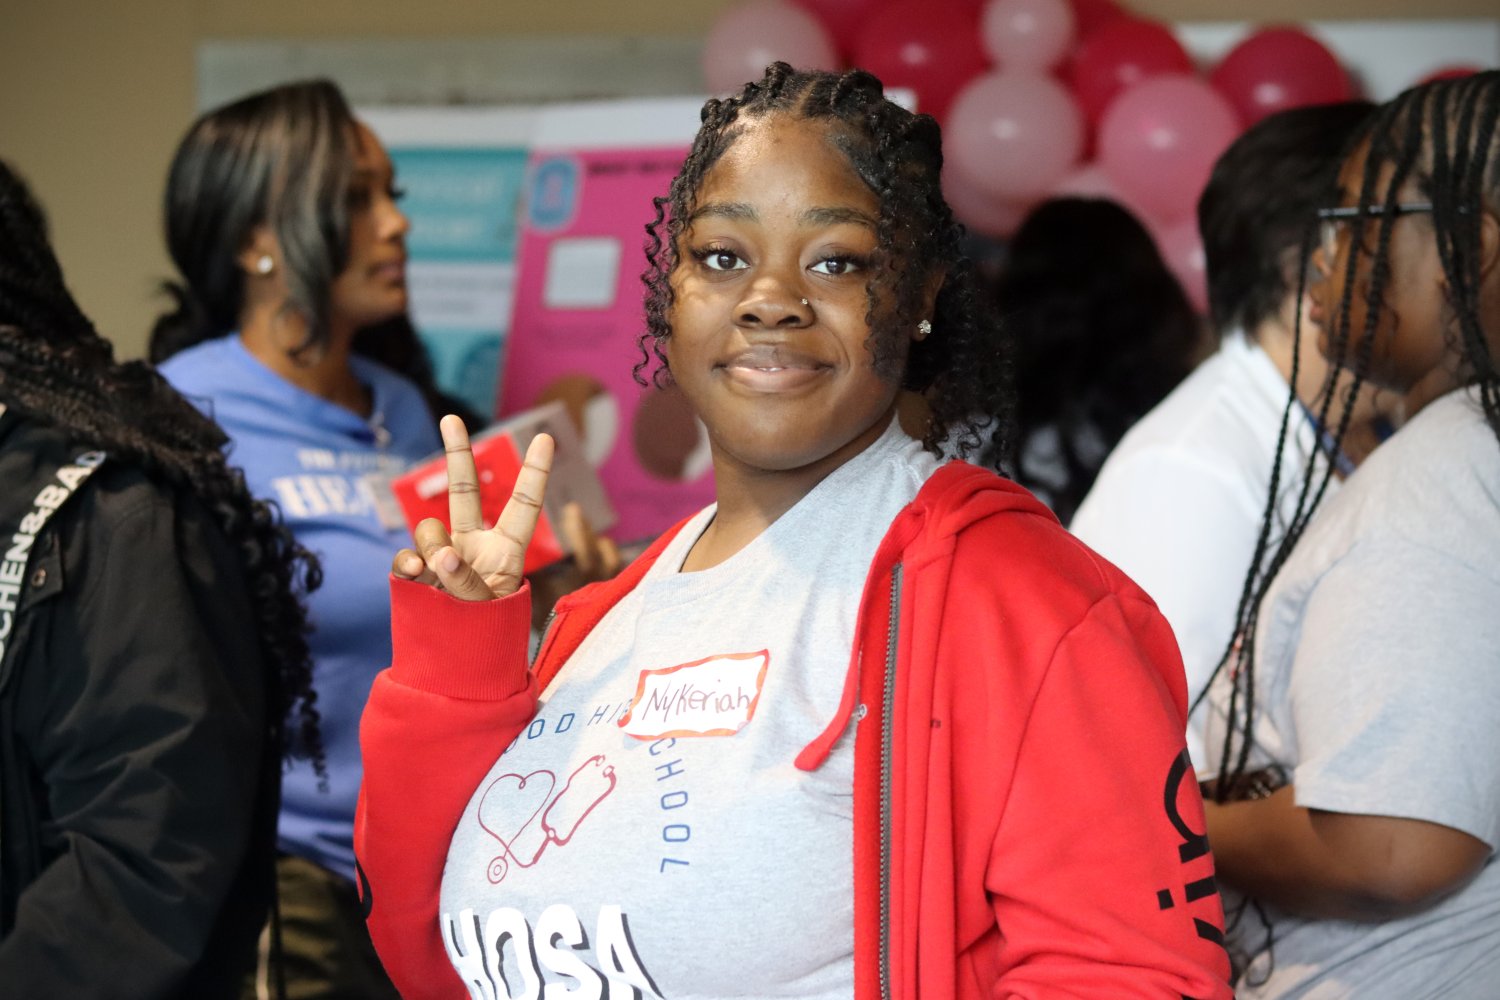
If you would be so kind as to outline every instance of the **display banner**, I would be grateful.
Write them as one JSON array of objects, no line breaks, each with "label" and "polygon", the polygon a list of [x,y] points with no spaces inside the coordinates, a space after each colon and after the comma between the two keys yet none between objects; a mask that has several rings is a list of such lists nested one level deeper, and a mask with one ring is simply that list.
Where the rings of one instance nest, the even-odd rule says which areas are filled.
[{"label": "display banner", "polygon": [[503,368],[498,412],[505,415],[560,400],[577,423],[589,461],[595,466],[619,518],[613,536],[624,543],[655,535],[712,500],[713,488],[706,434],[677,391],[639,386],[631,373],[641,359],[645,225],[654,215],[653,198],[665,194],[698,127],[701,98],[638,100],[562,106],[537,112],[524,198],[513,317]]}]

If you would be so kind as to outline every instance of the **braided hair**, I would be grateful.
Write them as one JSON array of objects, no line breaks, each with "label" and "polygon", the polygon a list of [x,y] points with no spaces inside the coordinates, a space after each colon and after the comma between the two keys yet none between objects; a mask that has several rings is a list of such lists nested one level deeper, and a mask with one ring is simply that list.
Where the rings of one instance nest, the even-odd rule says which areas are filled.
[{"label": "braided hair", "polygon": [[48,243],[44,216],[22,181],[0,160],[0,399],[8,408],[106,451],[113,459],[140,468],[155,481],[197,496],[239,553],[257,627],[266,676],[273,744],[289,754],[293,739],[285,726],[295,713],[295,743],[312,761],[320,778],[325,772],[307,641],[308,623],[299,595],[318,587],[322,575],[315,558],[293,540],[272,506],[250,497],[241,472],[227,465],[223,451],[228,438],[143,361],[121,363],[67,290],[57,259]]},{"label": "braided hair", "polygon": [[[1481,301],[1482,213],[1500,208],[1500,71],[1414,87],[1380,109],[1354,136],[1349,147],[1350,159],[1365,154],[1356,205],[1369,209],[1350,219],[1350,250],[1341,264],[1342,296],[1328,319],[1329,386],[1342,368],[1351,370],[1347,392],[1324,392],[1317,418],[1318,426],[1333,428],[1329,450],[1337,452],[1349,427],[1354,400],[1369,374],[1376,332],[1386,311],[1385,293],[1392,274],[1390,250],[1400,189],[1411,181],[1433,205],[1431,221],[1448,289],[1449,337],[1461,362],[1460,380],[1479,398],[1486,422],[1500,443],[1500,376],[1484,327]],[[1219,778],[1212,785],[1216,802],[1241,798],[1252,779],[1250,764],[1257,706],[1255,662],[1260,615],[1272,584],[1306,530],[1331,481],[1335,467],[1312,448],[1302,471],[1302,484],[1284,533],[1273,546],[1271,538],[1294,399],[1289,396],[1283,415],[1266,505],[1252,563],[1240,596],[1233,637],[1214,675],[1229,668],[1230,683]],[[1311,229],[1303,241],[1298,300],[1304,297],[1313,236]],[[1361,329],[1353,330],[1357,295],[1363,310]],[[1297,385],[1299,361],[1294,349],[1290,382]],[[1193,706],[1207,695],[1207,685]]]},{"label": "braided hair", "polygon": [[[675,299],[670,279],[680,261],[679,243],[706,175],[742,133],[740,123],[779,114],[822,124],[859,177],[878,197],[880,204],[868,297],[869,348],[878,374],[926,397],[932,415],[922,443],[939,454],[947,447],[964,455],[980,449],[980,430],[997,427],[998,454],[1004,454],[1012,413],[1008,358],[1000,340],[982,319],[972,265],[960,248],[963,232],[941,194],[941,131],[934,117],[909,112],[886,98],[879,79],[861,69],[845,72],[799,71],[780,61],[769,66],[761,80],[747,84],[739,94],[706,102],[692,147],[666,195],[655,199],[655,217],[647,227],[645,285],[646,330],[640,340],[641,359],[634,369],[639,383],[648,384],[643,373],[652,368],[652,380],[660,387],[671,377],[663,346],[671,335],[670,313]],[[932,334],[905,349],[909,332],[925,317],[931,320]],[[944,278],[930,318],[921,314],[934,275]]]}]

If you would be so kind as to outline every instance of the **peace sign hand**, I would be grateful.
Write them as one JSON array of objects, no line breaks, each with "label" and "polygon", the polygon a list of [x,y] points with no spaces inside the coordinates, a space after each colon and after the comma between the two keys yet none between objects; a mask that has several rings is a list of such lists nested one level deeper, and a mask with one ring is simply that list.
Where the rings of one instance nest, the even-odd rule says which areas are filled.
[{"label": "peace sign hand", "polygon": [[520,588],[525,555],[542,509],[542,501],[555,446],[550,435],[538,434],[531,441],[511,496],[494,527],[483,529],[476,467],[467,432],[461,419],[449,414],[439,422],[447,463],[451,534],[441,520],[432,517],[419,523],[414,532],[415,549],[402,549],[393,559],[392,572],[396,577],[434,585],[463,600],[480,601],[509,596]]}]

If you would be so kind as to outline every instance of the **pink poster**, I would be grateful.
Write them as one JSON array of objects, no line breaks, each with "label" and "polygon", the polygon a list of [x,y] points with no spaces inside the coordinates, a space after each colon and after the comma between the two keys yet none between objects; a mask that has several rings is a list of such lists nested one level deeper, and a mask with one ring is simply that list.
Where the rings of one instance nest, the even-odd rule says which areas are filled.
[{"label": "pink poster", "polygon": [[713,486],[706,434],[677,392],[640,387],[631,371],[640,359],[638,344],[643,328],[644,225],[654,216],[652,198],[665,193],[684,156],[698,122],[699,101],[665,100],[578,106],[543,112],[530,159],[523,207],[514,310],[497,410],[502,417],[556,400],[565,405],[579,427],[586,457],[596,468],[619,519],[611,534],[624,543],[652,536],[713,500]]}]

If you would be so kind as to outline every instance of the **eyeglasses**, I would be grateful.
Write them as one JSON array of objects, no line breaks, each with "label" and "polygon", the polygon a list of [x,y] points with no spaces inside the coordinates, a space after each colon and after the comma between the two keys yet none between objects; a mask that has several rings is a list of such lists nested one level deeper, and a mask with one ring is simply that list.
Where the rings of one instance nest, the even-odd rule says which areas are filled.
[{"label": "eyeglasses", "polygon": [[1379,204],[1325,208],[1317,210],[1319,245],[1326,261],[1331,263],[1337,255],[1339,230],[1340,225],[1352,219],[1363,217],[1377,218],[1389,214],[1395,217],[1413,214],[1427,214],[1433,212],[1434,206],[1430,203],[1402,203],[1392,206]]}]

